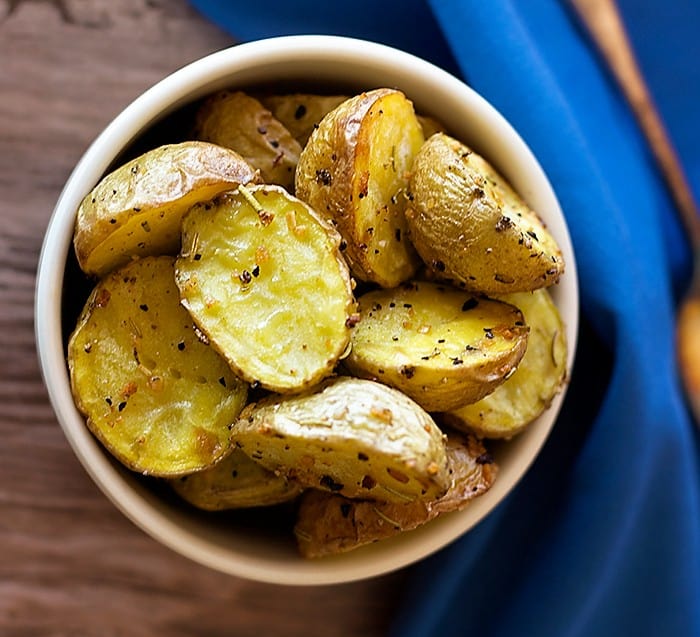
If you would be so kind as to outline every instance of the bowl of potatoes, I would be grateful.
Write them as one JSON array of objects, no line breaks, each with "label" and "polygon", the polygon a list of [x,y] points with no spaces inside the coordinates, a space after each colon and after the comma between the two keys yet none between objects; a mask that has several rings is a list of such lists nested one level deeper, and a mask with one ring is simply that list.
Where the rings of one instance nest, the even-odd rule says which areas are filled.
[{"label": "bowl of potatoes", "polygon": [[200,563],[232,575],[281,584],[330,584],[375,576],[414,563],[456,540],[489,514],[525,474],[554,426],[572,367],[578,326],[578,292],[575,261],[565,219],[545,174],[523,140],[492,106],[462,82],[420,58],[378,44],[331,36],[295,36],[245,43],[200,59],[159,82],[129,105],[96,139],[70,175],[46,231],[36,285],[36,338],[42,373],[59,422],[78,459],[101,490],[133,522],[163,544]]}]

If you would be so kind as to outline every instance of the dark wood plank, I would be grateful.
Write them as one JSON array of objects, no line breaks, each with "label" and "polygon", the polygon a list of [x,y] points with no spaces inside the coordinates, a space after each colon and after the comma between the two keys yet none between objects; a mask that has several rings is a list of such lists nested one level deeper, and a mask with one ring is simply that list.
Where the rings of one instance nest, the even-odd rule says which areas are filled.
[{"label": "dark wood plank", "polygon": [[155,81],[199,56],[231,44],[231,38],[202,19],[182,0],[0,0],[0,313],[0,549],[0,634],[4,636],[169,636],[303,636],[384,635],[402,591],[406,572],[348,585],[305,588],[278,587],[238,579],[201,567],[159,545],[129,522],[101,494],[74,457],[50,408],[36,359],[33,331],[33,297],[36,265],[45,228],[61,188],[77,160],[100,130],[129,102]]}]

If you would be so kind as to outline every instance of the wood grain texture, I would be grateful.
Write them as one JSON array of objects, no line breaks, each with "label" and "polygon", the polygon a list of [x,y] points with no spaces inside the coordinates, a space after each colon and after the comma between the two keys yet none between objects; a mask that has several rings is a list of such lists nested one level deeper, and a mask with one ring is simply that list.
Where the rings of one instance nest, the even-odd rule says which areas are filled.
[{"label": "wood grain texture", "polygon": [[33,300],[35,272],[43,234],[58,194],[74,165],[102,128],[127,104],[155,81],[198,57],[231,44],[230,38],[193,12],[183,0],[0,0],[0,337],[0,441],[0,634],[4,637],[127,636],[201,637],[274,635],[278,637],[305,636],[384,635],[404,587],[406,572],[342,586],[294,588],[248,582],[201,567],[159,545],[119,513],[92,483],[70,449],[53,414],[39,372],[33,336]]}]

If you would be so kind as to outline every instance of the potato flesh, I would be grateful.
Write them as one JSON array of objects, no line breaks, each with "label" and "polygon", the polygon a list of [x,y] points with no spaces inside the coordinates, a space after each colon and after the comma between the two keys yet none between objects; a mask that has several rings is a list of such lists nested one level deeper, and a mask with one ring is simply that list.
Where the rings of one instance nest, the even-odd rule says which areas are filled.
[{"label": "potato flesh", "polygon": [[109,451],[128,467],[139,472],[156,476],[181,475],[211,466],[230,451],[229,427],[244,406],[248,390],[217,353],[199,340],[190,317],[180,305],[178,291],[174,282],[174,259],[170,257],[148,257],[136,261],[110,274],[97,285],[89,299],[69,342],[68,357],[72,388],[77,405],[87,417],[88,426]]},{"label": "potato flesh", "polygon": [[301,150],[300,144],[283,125],[255,98],[241,91],[221,91],[208,99],[197,114],[195,134],[198,139],[214,143],[234,150],[244,157],[253,167],[259,169],[263,180],[267,183],[280,185],[291,191],[294,184],[294,173]]},{"label": "potato flesh", "polygon": [[239,450],[235,448],[228,456],[209,469],[170,480],[171,486],[178,495],[197,508],[213,511],[274,505],[291,500],[301,493],[301,487],[267,470]]},{"label": "potato flesh", "polygon": [[[415,154],[423,141],[422,130],[405,99],[397,95],[391,95],[379,101],[367,114],[367,124],[359,129],[358,146],[368,148],[366,167],[359,163],[353,182],[353,197],[358,202],[355,217],[355,236],[361,239],[360,250],[364,251],[371,271],[377,273],[376,282],[386,287],[392,287],[404,281],[414,273],[418,262],[411,244],[407,240],[407,227],[404,215],[406,200],[404,194],[407,183],[407,177]],[[358,151],[358,160],[365,157]]]},{"label": "potato flesh", "polygon": [[388,89],[378,89],[351,98],[329,113],[315,130],[301,154],[295,180],[296,194],[321,213],[334,221],[347,244],[346,256],[354,276],[362,280],[374,282],[384,287],[393,287],[411,277],[420,263],[413,247],[407,239],[407,227],[404,213],[406,205],[405,192],[413,159],[424,140],[421,128],[410,101],[400,92]]},{"label": "potato flesh", "polygon": [[221,192],[255,180],[255,171],[241,156],[230,150],[201,142],[184,142],[156,148],[129,162],[110,173],[84,198],[78,211],[74,240],[75,249],[80,266],[86,273],[101,276],[136,257],[176,254],[180,244],[180,226],[183,215],[192,205],[209,200]]},{"label": "potato flesh", "polygon": [[490,299],[478,298],[460,290],[429,282],[415,282],[390,290],[376,290],[359,297],[360,320],[353,330],[351,351],[344,364],[353,374],[376,379],[404,392],[429,411],[444,411],[478,400],[501,384],[518,364],[527,346],[528,330],[521,312],[514,306]]},{"label": "potato flesh", "polygon": [[547,408],[556,394],[561,390],[565,382],[567,353],[566,333],[560,315],[547,290],[542,288],[531,293],[516,293],[500,297],[504,301],[518,306],[523,312],[530,329],[527,349],[515,373],[491,394],[477,402],[460,408],[443,416],[449,424],[463,430],[472,431],[483,437],[494,438],[509,438],[521,431]]},{"label": "potato flesh", "polygon": [[446,491],[450,483],[443,434],[429,415],[416,404],[398,391],[374,382],[347,377],[341,377],[327,383],[319,392],[293,397],[273,397],[246,407],[232,431],[233,441],[249,456],[270,470],[293,479],[304,486],[328,490],[353,498],[359,497],[384,501],[402,502],[439,497]]},{"label": "potato flesh", "polygon": [[462,143],[442,133],[437,133],[429,138],[416,156],[409,186],[411,202],[406,214],[412,241],[425,263],[445,277],[456,281],[472,291],[490,295],[532,290],[555,284],[565,269],[560,249],[540,219],[485,159],[472,151]]},{"label": "potato flesh", "polygon": [[310,490],[302,495],[294,529],[298,548],[303,557],[316,558],[349,551],[364,545],[394,536],[398,533],[414,529],[445,513],[463,509],[473,499],[488,491],[496,478],[497,468],[481,442],[472,435],[449,434],[447,445],[447,451],[452,479],[450,488],[442,497],[432,501],[417,501],[405,503],[393,503],[352,500],[343,496],[317,490]]},{"label": "potato flesh", "polygon": [[183,252],[176,262],[176,278],[183,302],[201,329],[242,378],[271,390],[280,392],[301,391],[329,374],[349,343],[350,334],[346,322],[355,306],[348,269],[339,253],[340,236],[307,206],[276,186],[259,186],[250,188],[252,203],[240,192],[227,194],[212,204],[193,208],[183,222]]}]

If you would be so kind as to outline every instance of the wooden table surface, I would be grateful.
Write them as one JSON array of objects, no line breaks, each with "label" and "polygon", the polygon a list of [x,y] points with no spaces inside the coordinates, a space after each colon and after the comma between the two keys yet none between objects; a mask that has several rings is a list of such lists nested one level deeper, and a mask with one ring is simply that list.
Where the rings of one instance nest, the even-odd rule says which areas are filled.
[{"label": "wooden table surface", "polygon": [[231,44],[233,39],[198,16],[183,0],[0,0],[0,347],[3,357],[0,367],[0,636],[114,636],[213,637],[217,635],[254,636],[298,636],[385,635],[408,579],[406,571],[358,583],[325,587],[281,587],[234,578],[202,567],[161,546],[126,519],[94,485],[73,454],[52,411],[38,368],[33,331],[33,298],[36,267],[45,228],[64,181],[91,141],[118,112],[152,83],[198,57]]}]

